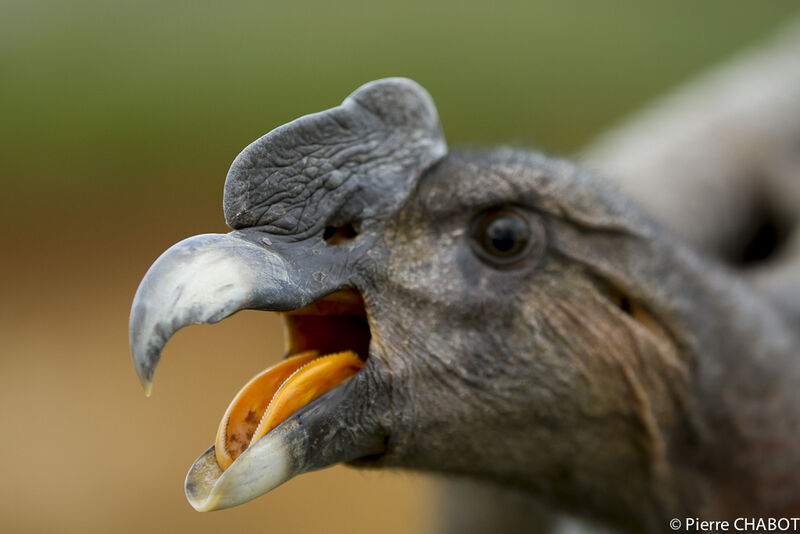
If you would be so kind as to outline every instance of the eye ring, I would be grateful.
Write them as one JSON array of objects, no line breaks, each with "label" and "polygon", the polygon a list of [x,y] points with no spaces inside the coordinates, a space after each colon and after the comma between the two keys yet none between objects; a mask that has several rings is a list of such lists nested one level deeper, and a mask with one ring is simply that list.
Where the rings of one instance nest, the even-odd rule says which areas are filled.
[{"label": "eye ring", "polygon": [[490,209],[479,214],[473,221],[471,229],[470,244],[476,255],[486,263],[498,268],[509,268],[514,266],[530,255],[533,250],[541,251],[544,244],[544,229],[541,222],[530,213],[511,207],[501,207]]}]

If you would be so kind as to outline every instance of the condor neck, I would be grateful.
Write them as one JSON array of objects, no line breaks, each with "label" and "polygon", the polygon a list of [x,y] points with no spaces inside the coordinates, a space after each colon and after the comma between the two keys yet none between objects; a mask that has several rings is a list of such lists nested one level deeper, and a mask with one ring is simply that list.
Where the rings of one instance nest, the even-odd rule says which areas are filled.
[{"label": "condor neck", "polygon": [[770,303],[744,283],[722,270],[706,264],[689,254],[681,266],[685,275],[671,291],[679,297],[671,305],[676,314],[677,322],[688,334],[679,339],[688,355],[690,369],[684,418],[667,435],[668,462],[673,468],[675,488],[686,512],[710,519],[727,519],[749,513],[756,516],[775,515],[800,512],[800,410],[800,338]]}]

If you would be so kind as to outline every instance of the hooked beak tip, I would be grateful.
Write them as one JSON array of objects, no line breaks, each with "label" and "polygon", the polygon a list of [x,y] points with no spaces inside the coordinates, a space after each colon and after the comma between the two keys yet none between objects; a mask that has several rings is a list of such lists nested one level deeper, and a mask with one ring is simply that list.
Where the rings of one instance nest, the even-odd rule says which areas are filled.
[{"label": "hooked beak tip", "polygon": [[141,386],[146,397],[150,397],[152,392],[152,386],[154,370],[154,367],[141,365],[141,361],[148,361],[145,359],[136,357],[136,350],[133,351],[134,357],[134,366]]},{"label": "hooked beak tip", "polygon": [[172,246],[155,261],[143,278],[134,296],[129,322],[129,340],[135,368],[145,393],[149,396],[153,376],[164,346],[177,330],[190,324],[209,324],[217,322],[241,309],[295,309],[307,304],[306,299],[311,298],[305,292],[294,290],[290,280],[291,269],[285,260],[275,253],[269,252],[240,236],[228,234],[204,234],[188,238]]}]

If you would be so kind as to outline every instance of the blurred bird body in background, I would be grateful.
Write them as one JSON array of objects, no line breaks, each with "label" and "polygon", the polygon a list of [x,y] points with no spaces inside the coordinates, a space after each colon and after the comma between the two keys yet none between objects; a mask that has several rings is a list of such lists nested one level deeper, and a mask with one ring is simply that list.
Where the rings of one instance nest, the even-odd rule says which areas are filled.
[{"label": "blurred bird body in background", "polygon": [[[0,59],[9,75],[3,88],[2,211],[5,218],[2,306],[4,427],[40,439],[4,441],[5,457],[27,460],[8,463],[0,512],[11,531],[136,531],[156,525],[176,532],[262,527],[265,516],[285,531],[341,526],[343,531],[423,531],[442,510],[479,531],[494,499],[526,511],[534,505],[514,495],[496,495],[458,485],[449,492],[479,498],[469,511],[433,501],[434,484],[419,476],[359,472],[338,468],[295,479],[266,497],[222,514],[197,514],[185,503],[179,484],[200,443],[213,439],[213,429],[243,378],[278,360],[284,348],[280,324],[256,312],[243,313],[216,326],[178,334],[168,349],[157,396],[144,402],[130,373],[124,326],[132,291],[147,265],[168,245],[200,230],[225,231],[218,204],[221,181],[233,153],[266,130],[311,110],[328,108],[362,81],[401,73],[421,81],[435,97],[451,145],[516,141],[565,153],[575,150],[617,117],[775,27],[795,8],[790,2],[725,4],[726,20],[711,32],[708,23],[724,9],[714,3],[647,10],[631,4],[624,20],[588,2],[567,18],[560,7],[511,5],[488,14],[476,6],[459,11],[429,6],[427,17],[412,16],[409,9],[330,11],[322,3],[313,9],[325,21],[341,21],[314,29],[303,23],[307,9],[275,8],[268,13],[254,3],[234,15],[208,6],[191,10],[165,6],[85,3],[77,6],[10,4],[3,7]],[[620,187],[694,249],[729,266],[787,317],[793,317],[793,185],[792,113],[725,115],[740,93],[729,91],[698,115],[691,98],[710,94],[737,71],[730,68],[662,106],[684,114],[651,113],[590,146],[582,156],[588,166],[618,180]],[[762,60],[746,110],[791,97],[792,77],[777,85],[768,81],[782,63]],[[733,156],[734,182],[696,193],[681,180],[700,169],[726,169],[701,157],[704,151],[717,163]],[[319,515],[291,508],[318,495]],[[335,31],[344,25],[352,30],[344,40]],[[443,42],[440,29],[445,25],[454,31]],[[765,44],[762,51],[778,48],[780,40]]]}]

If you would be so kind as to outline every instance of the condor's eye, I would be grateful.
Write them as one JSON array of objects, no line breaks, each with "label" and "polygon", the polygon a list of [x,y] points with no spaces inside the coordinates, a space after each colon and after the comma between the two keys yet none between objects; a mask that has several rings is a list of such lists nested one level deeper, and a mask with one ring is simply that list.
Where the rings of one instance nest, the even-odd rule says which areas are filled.
[{"label": "condor's eye", "polygon": [[481,259],[496,266],[509,266],[521,260],[534,250],[540,250],[543,245],[544,232],[540,222],[532,217],[513,208],[501,208],[487,211],[478,216],[473,223],[471,241],[472,248]]}]

